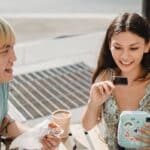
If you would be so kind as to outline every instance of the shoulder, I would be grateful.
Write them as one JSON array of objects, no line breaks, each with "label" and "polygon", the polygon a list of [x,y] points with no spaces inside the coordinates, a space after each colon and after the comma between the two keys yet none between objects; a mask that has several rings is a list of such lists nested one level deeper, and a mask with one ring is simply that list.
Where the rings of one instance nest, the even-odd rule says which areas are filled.
[{"label": "shoulder", "polygon": [[115,69],[109,68],[108,69],[102,70],[100,74],[98,76],[96,80],[96,82],[100,81],[111,80],[112,76],[116,74],[115,71],[116,73]]}]

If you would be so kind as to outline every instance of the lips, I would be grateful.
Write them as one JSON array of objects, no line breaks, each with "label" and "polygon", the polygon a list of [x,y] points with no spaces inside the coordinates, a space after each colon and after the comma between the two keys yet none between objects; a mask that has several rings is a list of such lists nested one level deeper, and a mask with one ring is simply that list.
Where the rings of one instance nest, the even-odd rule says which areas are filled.
[{"label": "lips", "polygon": [[10,73],[14,72],[13,71],[11,68],[7,68],[6,70],[5,68],[5,72]]},{"label": "lips", "polygon": [[126,62],[120,61],[121,65],[128,66],[132,64],[133,62],[134,61],[130,62]]}]

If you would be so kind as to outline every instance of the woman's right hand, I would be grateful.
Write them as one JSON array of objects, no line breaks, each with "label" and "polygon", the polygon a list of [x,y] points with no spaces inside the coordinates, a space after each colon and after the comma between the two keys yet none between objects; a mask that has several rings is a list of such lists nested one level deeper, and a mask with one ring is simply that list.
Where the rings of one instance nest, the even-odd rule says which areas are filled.
[{"label": "woman's right hand", "polygon": [[102,108],[101,105],[105,102],[112,92],[115,87],[111,81],[100,81],[102,82],[97,82],[92,85],[91,87],[89,99],[85,112],[83,116],[82,122],[83,126],[86,130],[88,130],[92,129],[95,125],[99,123],[100,119],[101,109]]},{"label": "woman's right hand", "polygon": [[102,105],[107,99],[110,95],[115,87],[111,81],[100,81],[102,82],[97,82],[92,85],[90,92],[90,97],[89,102],[92,104],[90,105],[98,106],[98,107]]}]

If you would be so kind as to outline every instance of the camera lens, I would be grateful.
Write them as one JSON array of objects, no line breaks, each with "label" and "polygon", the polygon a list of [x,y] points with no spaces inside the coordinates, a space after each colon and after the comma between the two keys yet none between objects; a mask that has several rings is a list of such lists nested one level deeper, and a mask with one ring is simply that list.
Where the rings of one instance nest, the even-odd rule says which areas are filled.
[{"label": "camera lens", "polygon": [[150,117],[147,117],[146,120],[146,122],[150,122]]}]

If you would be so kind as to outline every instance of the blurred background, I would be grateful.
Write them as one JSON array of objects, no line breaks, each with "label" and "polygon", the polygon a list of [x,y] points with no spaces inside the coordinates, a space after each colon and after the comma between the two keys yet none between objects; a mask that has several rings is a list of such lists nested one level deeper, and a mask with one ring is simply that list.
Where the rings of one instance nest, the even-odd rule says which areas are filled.
[{"label": "blurred background", "polygon": [[87,102],[93,68],[95,68],[100,47],[107,27],[114,17],[123,12],[134,12],[142,14],[142,0],[66,0],[0,0],[0,15],[7,19],[13,27],[16,33],[17,42],[15,48],[17,59],[14,70],[15,77],[10,86],[10,90],[9,103],[10,107],[9,111],[10,115],[21,121],[33,120],[39,118],[47,116],[56,109],[63,108],[72,110],[74,117],[74,122],[79,122],[80,118],[77,116],[80,116],[82,109]]},{"label": "blurred background", "polygon": [[133,12],[141,13],[142,7],[142,0],[115,0],[117,1],[111,0],[75,0],[77,1],[69,0],[12,0],[14,1],[6,0],[1,0],[0,10],[0,14],[8,19],[14,27],[17,35],[18,42],[23,42],[36,40],[45,38],[50,37],[57,36],[57,34],[74,34],[92,32],[103,30],[106,27],[102,19],[112,18],[121,13],[126,11]]}]

